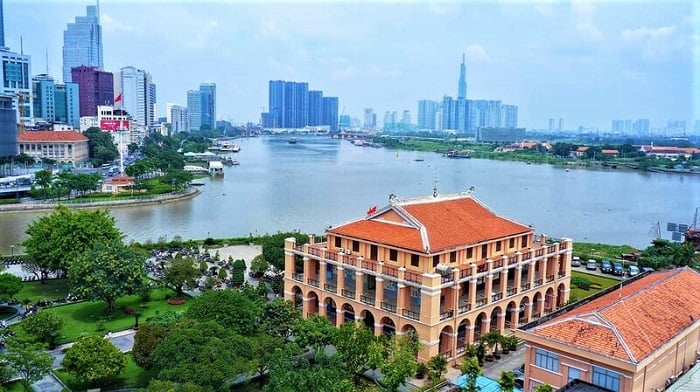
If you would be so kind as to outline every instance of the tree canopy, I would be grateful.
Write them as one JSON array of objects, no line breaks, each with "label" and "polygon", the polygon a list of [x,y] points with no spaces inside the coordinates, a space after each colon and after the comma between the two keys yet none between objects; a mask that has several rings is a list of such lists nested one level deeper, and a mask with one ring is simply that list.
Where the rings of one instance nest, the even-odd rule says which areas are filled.
[{"label": "tree canopy", "polygon": [[252,335],[257,329],[257,322],[260,315],[260,309],[248,298],[238,290],[223,290],[219,291],[207,291],[193,300],[184,317],[204,321],[214,321],[226,328],[236,333],[247,336]]},{"label": "tree canopy", "polygon": [[0,299],[4,301],[8,301],[21,291],[23,287],[22,280],[15,275],[8,273],[0,273]]},{"label": "tree canopy", "polygon": [[187,257],[182,258],[176,258],[172,260],[170,264],[163,272],[162,283],[169,287],[174,288],[178,297],[181,297],[183,293],[183,286],[187,285],[191,288],[195,287],[196,279],[201,275],[199,270],[194,267],[194,259]]},{"label": "tree canopy", "polygon": [[15,338],[7,340],[8,352],[2,357],[14,372],[14,374],[19,376],[25,391],[31,391],[31,384],[41,379],[42,377],[51,372],[53,360],[51,356],[43,350],[42,344],[34,344]]},{"label": "tree canopy", "polygon": [[40,311],[29,316],[20,323],[22,330],[36,339],[42,342],[47,343],[51,346],[60,329],[62,328],[64,323],[62,318],[53,313],[45,311]]},{"label": "tree canopy", "polygon": [[82,383],[89,386],[104,383],[114,378],[121,373],[125,365],[125,359],[121,352],[108,340],[96,335],[82,337],[71,347],[67,350],[64,358],[61,363],[62,368],[77,380]]},{"label": "tree canopy", "polygon": [[102,131],[99,127],[90,127],[83,133],[88,139],[89,156],[92,158],[94,165],[98,166],[102,164],[111,162],[119,156],[119,152],[115,145],[112,137],[110,133]]}]

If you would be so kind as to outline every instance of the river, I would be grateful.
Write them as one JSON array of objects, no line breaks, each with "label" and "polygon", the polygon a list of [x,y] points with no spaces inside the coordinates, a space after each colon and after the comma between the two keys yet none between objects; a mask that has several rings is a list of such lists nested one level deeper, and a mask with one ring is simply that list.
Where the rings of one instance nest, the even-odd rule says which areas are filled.
[{"label": "river", "polygon": [[[663,238],[671,239],[665,223],[691,223],[696,207],[700,206],[700,176],[648,173],[610,169],[593,170],[580,168],[567,171],[561,167],[479,159],[447,159],[438,154],[357,147],[346,141],[314,136],[299,137],[297,144],[290,144],[284,135],[236,140],[242,147],[236,157],[241,166],[226,167],[224,178],[205,179],[202,194],[191,200],[161,205],[115,208],[111,211],[128,240],[171,240],[176,234],[183,238],[236,237],[293,230],[320,233],[327,227],[362,217],[369,207],[387,205],[389,193],[404,198],[430,195],[436,183],[439,193],[457,193],[474,186],[474,195],[498,214],[532,226],[538,232],[554,237],[570,237],[575,241],[626,244],[641,248],[647,247],[652,238],[649,232],[653,224],[660,223]],[[9,254],[22,241],[27,224],[44,213],[0,213],[0,253]]]}]

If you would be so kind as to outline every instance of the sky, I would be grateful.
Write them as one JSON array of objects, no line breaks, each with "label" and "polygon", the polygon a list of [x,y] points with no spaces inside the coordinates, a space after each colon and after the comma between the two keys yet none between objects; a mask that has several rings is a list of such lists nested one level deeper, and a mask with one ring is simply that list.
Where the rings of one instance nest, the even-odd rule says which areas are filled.
[{"label": "sky", "polygon": [[[417,121],[417,102],[422,99],[441,100],[444,95],[456,96],[461,58],[465,52],[469,99],[497,99],[519,106],[519,126],[538,129],[548,128],[548,118],[564,119],[565,128],[594,127],[609,131],[613,119],[650,118],[652,127],[663,127],[669,119],[686,120],[689,130],[700,116],[700,2],[695,0],[621,1],[462,1],[458,2],[438,1],[302,1],[137,1],[102,0],[100,4],[105,70],[117,73],[122,66],[133,66],[150,72],[157,87],[157,114],[165,117],[165,103],[186,104],[186,90],[197,89],[201,81],[217,84],[217,118],[236,122],[259,121],[261,111],[268,107],[268,84],[270,80],[309,82],[309,88],[339,97],[339,113],[362,119],[364,108],[372,107],[381,123],[385,111],[410,110],[413,122]],[[4,0],[5,41],[12,50],[19,51],[22,36],[24,53],[32,56],[32,74],[39,74],[47,71],[57,79],[61,78],[63,32],[77,15],[85,15],[88,1],[64,0]]]}]

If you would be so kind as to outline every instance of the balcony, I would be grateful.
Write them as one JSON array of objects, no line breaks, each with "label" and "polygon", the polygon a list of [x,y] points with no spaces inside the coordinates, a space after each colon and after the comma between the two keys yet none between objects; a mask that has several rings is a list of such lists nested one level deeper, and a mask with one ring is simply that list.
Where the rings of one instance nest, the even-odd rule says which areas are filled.
[{"label": "balcony", "polygon": [[507,293],[508,297],[512,296],[517,294],[517,287],[509,286],[507,289]]},{"label": "balcony", "polygon": [[562,271],[558,273],[558,277],[560,278],[564,278],[566,276],[566,272]]},{"label": "balcony", "polygon": [[391,304],[386,302],[382,302],[381,301],[380,306],[381,309],[389,312],[396,313],[396,305]]},{"label": "balcony", "polygon": [[543,284],[543,279],[541,278],[537,279],[534,280],[534,285],[535,287],[540,286]]},{"label": "balcony", "polygon": [[297,281],[302,282],[304,281],[304,274],[302,273],[294,273],[292,276],[293,279]]},{"label": "balcony", "polygon": [[307,281],[308,284],[315,287],[320,287],[320,282],[318,280],[310,278],[308,278]]},{"label": "balcony", "polygon": [[454,311],[452,310],[447,310],[449,311],[441,312],[440,315],[440,321],[443,321],[449,318],[452,318],[454,314]]},{"label": "balcony", "polygon": [[552,274],[552,275],[547,276],[546,282],[549,283],[554,281],[555,277],[556,276]]},{"label": "balcony", "polygon": [[419,320],[420,318],[420,313],[416,311],[408,309],[403,309],[402,311],[402,315],[405,317],[410,318],[415,320]]},{"label": "balcony", "polygon": [[356,294],[354,290],[342,289],[342,296],[347,298],[354,299]]},{"label": "balcony", "polygon": [[530,283],[523,283],[525,284],[521,284],[521,291],[526,291],[530,289]]},{"label": "balcony", "polygon": [[373,306],[375,305],[375,297],[366,295],[364,295],[364,294],[360,296],[360,301],[366,304]]},{"label": "balcony", "polygon": [[324,290],[330,292],[337,293],[337,286],[334,284],[325,284],[324,286]]},{"label": "balcony", "polygon": [[417,273],[409,271],[405,271],[404,276],[405,280],[417,283],[421,283],[422,281],[422,277],[420,273]]},{"label": "balcony", "polygon": [[458,312],[460,315],[469,312],[471,309],[471,304],[467,304],[469,303],[461,305],[458,308]]}]

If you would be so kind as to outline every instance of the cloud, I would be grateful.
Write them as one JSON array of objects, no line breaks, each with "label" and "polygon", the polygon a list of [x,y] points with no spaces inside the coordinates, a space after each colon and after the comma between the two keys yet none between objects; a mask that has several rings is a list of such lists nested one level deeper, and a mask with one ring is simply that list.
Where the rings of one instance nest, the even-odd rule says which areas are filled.
[{"label": "cloud", "polygon": [[571,3],[572,15],[576,30],[583,33],[586,37],[594,40],[598,40],[602,38],[602,33],[594,21],[595,7],[593,3],[585,1],[575,1]]},{"label": "cloud", "polygon": [[213,19],[199,23],[197,28],[195,29],[196,33],[186,35],[187,38],[183,41],[183,45],[187,48],[192,49],[201,49],[206,47],[213,43],[213,42],[218,35],[221,26],[218,21]]},{"label": "cloud", "polygon": [[350,65],[336,69],[331,72],[331,76],[335,79],[345,80],[348,79],[360,79],[358,78],[367,79],[372,78],[379,79],[396,78],[400,77],[404,74],[401,70],[393,69],[386,69],[373,65],[365,67],[358,67],[351,65]]},{"label": "cloud", "polygon": [[134,32],[138,30],[135,27],[126,23],[116,20],[108,14],[104,12],[100,14],[100,21],[102,26],[106,32]]},{"label": "cloud", "polygon": [[459,5],[457,2],[437,1],[433,1],[428,4],[428,9],[431,14],[437,15],[441,16],[451,14],[455,12],[459,9]]},{"label": "cloud", "polygon": [[621,32],[621,37],[623,42],[629,50],[636,52],[644,59],[652,61],[662,61],[673,58],[678,53],[683,53],[692,39],[692,35],[683,35],[676,25],[651,28],[652,27],[641,27],[633,29],[626,29]]},{"label": "cloud", "polygon": [[486,51],[481,45],[477,44],[470,44],[465,50],[465,54],[468,61],[473,62],[480,62],[487,61],[491,58]]}]

